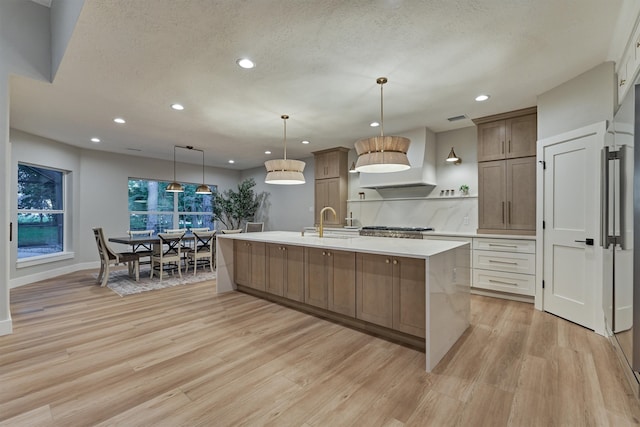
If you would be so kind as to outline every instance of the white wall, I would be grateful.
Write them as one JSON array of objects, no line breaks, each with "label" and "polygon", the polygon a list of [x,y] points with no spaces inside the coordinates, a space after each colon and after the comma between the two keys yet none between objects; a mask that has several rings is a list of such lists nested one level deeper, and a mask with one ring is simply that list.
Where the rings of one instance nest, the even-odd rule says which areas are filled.
[{"label": "white wall", "polygon": [[2,199],[0,208],[0,335],[12,333],[12,325],[9,307],[9,270],[10,258],[9,225],[12,220],[10,213],[10,203],[12,191],[11,182],[11,145],[9,141],[9,74],[20,74],[34,78],[47,80],[50,76],[50,55],[49,50],[50,42],[49,9],[38,5],[34,2],[18,0],[5,0],[0,2],[0,156],[3,166],[0,172],[0,191]]},{"label": "white wall", "polygon": [[[11,246],[11,281],[13,286],[40,279],[41,273],[54,271],[62,274],[72,267],[91,266],[99,261],[91,228],[97,226],[103,227],[107,236],[124,235],[129,228],[128,205],[128,178],[133,177],[171,181],[173,177],[173,163],[169,161],[76,148],[59,142],[11,129],[11,138],[14,148],[11,161],[12,179],[12,188],[16,189],[17,163],[24,162],[63,169],[71,172],[70,214],[72,233],[68,246],[75,254],[72,259],[23,268],[16,269],[17,244],[14,240]],[[236,187],[240,179],[240,172],[232,170],[205,167],[205,180],[207,184],[217,185],[220,191]],[[177,163],[178,181],[198,183],[202,180],[202,166]],[[16,204],[15,196],[11,196],[12,218],[15,218]]]},{"label": "white wall", "polygon": [[279,185],[265,184],[266,169],[262,167],[247,170],[242,173],[241,180],[252,177],[256,183],[254,190],[257,194],[263,191],[269,193],[266,202],[266,216],[259,218],[265,222],[265,231],[275,230],[292,231],[299,231],[306,226],[314,226],[314,193],[315,189],[314,182],[314,159],[311,157],[302,159],[306,163],[304,174],[306,183],[299,185]]},{"label": "white wall", "polygon": [[613,118],[615,97],[616,97],[616,82],[614,66],[614,62],[605,62],[566,82],[538,96],[538,136],[539,140],[601,121],[606,120],[610,122]]}]

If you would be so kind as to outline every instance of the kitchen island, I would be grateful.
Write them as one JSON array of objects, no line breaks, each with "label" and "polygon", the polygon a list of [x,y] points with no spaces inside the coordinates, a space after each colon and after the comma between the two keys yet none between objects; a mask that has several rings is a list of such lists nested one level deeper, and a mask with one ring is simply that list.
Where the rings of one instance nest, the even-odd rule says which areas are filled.
[{"label": "kitchen island", "polygon": [[334,235],[317,236],[298,233],[273,231],[260,233],[222,234],[217,237],[217,293],[239,290],[343,323],[376,334],[424,348],[426,356],[426,370],[431,371],[469,326],[469,314],[471,273],[469,259],[470,248],[468,243],[459,242]]}]

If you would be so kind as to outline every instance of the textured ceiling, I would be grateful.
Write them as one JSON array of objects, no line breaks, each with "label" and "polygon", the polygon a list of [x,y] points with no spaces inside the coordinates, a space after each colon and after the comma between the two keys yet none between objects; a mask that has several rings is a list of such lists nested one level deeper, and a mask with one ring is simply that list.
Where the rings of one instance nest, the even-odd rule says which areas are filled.
[{"label": "textured ceiling", "polygon": [[[172,159],[174,143],[205,149],[207,164],[243,170],[282,156],[282,114],[288,114],[287,131],[288,158],[304,158],[316,150],[338,146],[352,147],[355,140],[379,133],[367,124],[380,118],[378,76],[387,76],[390,82],[384,86],[385,134],[426,126],[436,132],[473,125],[470,118],[449,124],[446,118],[463,114],[473,118],[536,105],[536,96],[605,61],[623,0],[287,0],[87,0],[53,84],[14,76],[11,81],[11,127],[81,147],[159,158]],[[257,63],[256,69],[244,70],[237,67],[235,60],[246,55]],[[478,104],[473,98],[480,93],[491,93],[491,100]],[[177,113],[168,107],[173,101],[184,104],[185,110]],[[120,126],[111,120],[119,115],[128,121]],[[99,145],[88,142],[95,135],[103,140]],[[178,160],[200,162],[200,158]],[[312,142],[302,146],[302,138]]]}]

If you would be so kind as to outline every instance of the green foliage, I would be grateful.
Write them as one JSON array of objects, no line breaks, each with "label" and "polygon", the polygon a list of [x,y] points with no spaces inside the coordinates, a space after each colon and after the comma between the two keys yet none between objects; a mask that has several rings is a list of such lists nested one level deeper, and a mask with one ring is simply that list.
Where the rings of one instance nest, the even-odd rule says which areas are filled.
[{"label": "green foliage", "polygon": [[232,189],[227,190],[222,193],[216,193],[214,198],[213,211],[214,219],[220,222],[228,229],[237,229],[241,228],[243,224],[254,219],[256,212],[267,193],[263,192],[256,195],[252,188],[257,184],[253,178],[248,178],[239,184],[237,192]]}]

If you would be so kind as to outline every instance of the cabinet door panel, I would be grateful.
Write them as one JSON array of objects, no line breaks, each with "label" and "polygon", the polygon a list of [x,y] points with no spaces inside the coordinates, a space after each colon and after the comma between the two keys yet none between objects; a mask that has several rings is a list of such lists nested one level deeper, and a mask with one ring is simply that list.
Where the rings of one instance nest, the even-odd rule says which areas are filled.
[{"label": "cabinet door panel", "polygon": [[506,124],[504,120],[481,124],[477,126],[478,136],[478,162],[496,160],[505,158]]},{"label": "cabinet door panel", "polygon": [[506,193],[505,182],[505,170],[506,166],[504,161],[487,162],[478,163],[478,184],[480,197],[478,209],[479,219],[479,228],[492,229],[503,229],[506,227],[505,214],[506,205],[505,198]]},{"label": "cabinet door panel", "polygon": [[507,160],[507,210],[506,214],[507,218],[507,228],[514,230],[535,230],[536,212],[536,157],[528,157],[524,158]]},{"label": "cabinet door panel", "polygon": [[305,248],[306,258],[305,281],[305,287],[304,291],[305,303],[322,308],[327,309],[327,298],[326,259],[326,250],[315,248]]},{"label": "cabinet door panel", "polygon": [[291,299],[302,302],[304,301],[304,248],[297,246],[285,246],[286,262],[286,270],[283,293],[285,297]]},{"label": "cabinet door panel", "polygon": [[507,120],[507,149],[506,158],[512,158],[523,157],[536,155],[537,127],[537,115],[533,114]]},{"label": "cabinet door panel", "polygon": [[315,217],[314,215],[315,224],[320,224],[320,212],[322,208],[328,205],[329,191],[329,187],[328,180],[320,180],[315,182]]},{"label": "cabinet door panel", "polygon": [[355,317],[356,313],[355,255],[353,252],[329,251],[330,256],[327,261],[329,266],[328,271],[329,275],[328,280],[328,309],[348,316]]},{"label": "cabinet door panel", "polygon": [[238,284],[248,286],[250,286],[251,282],[250,270],[251,266],[250,248],[246,242],[235,240],[234,243],[234,281]]},{"label": "cabinet door panel", "polygon": [[425,261],[420,259],[404,258],[394,258],[393,262],[394,272],[393,297],[393,328],[400,331],[417,336],[425,337]]},{"label": "cabinet door panel", "polygon": [[326,180],[327,190],[327,195],[326,206],[331,206],[337,211],[335,216],[329,211],[325,211],[324,223],[325,225],[340,226],[344,223],[344,213],[341,207],[341,201],[342,197],[340,190],[340,178],[332,178]]},{"label": "cabinet door panel", "polygon": [[356,317],[363,320],[383,326],[391,328],[393,324],[392,308],[393,284],[393,270],[391,261],[391,257],[387,256],[357,253],[357,287],[356,296],[357,300],[356,313]]},{"label": "cabinet door panel", "polygon": [[285,252],[282,250],[283,246],[278,244],[267,244],[267,274],[266,291],[276,295],[283,296],[283,287],[285,279]]},{"label": "cabinet door panel", "polygon": [[266,284],[266,244],[262,242],[252,242],[249,243],[251,262],[251,284],[250,286],[256,289],[264,291]]}]

